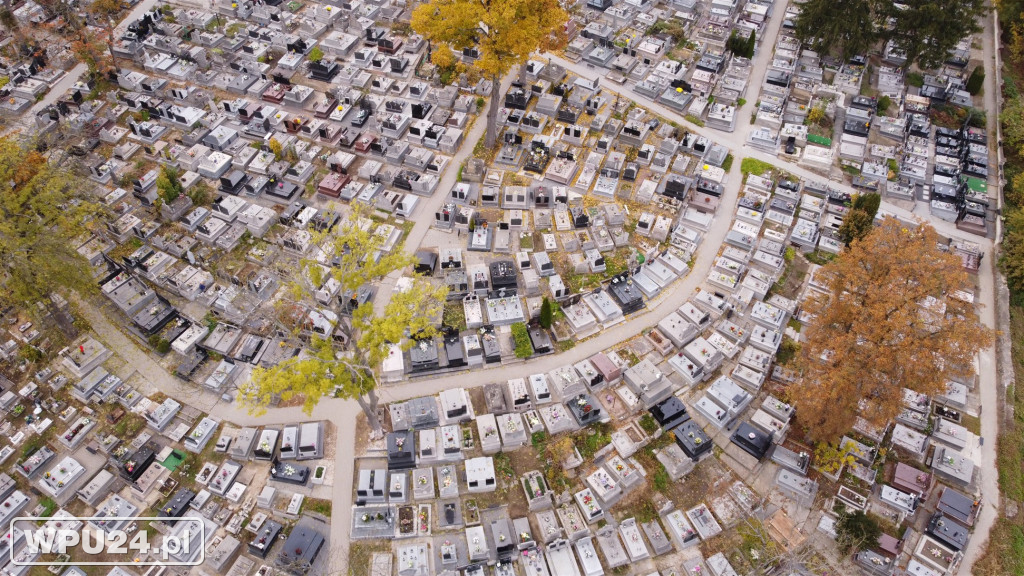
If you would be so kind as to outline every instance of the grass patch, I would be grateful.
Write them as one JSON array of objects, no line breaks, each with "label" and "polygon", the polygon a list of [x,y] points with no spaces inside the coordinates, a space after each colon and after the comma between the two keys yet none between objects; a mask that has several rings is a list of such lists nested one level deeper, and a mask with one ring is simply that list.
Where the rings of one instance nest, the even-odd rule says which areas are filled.
[{"label": "grass patch", "polygon": [[734,157],[730,152],[726,157],[721,167],[724,171],[728,173],[731,169],[734,161]]},{"label": "grass patch", "polygon": [[971,573],[975,576],[1024,576],[1024,528],[1005,517],[1000,517],[993,526],[986,553],[982,555],[971,569]]},{"label": "grass patch", "polygon": [[533,348],[526,323],[518,322],[512,325],[511,330],[515,344],[515,357],[524,359],[530,357],[533,353]]},{"label": "grass patch", "polygon": [[759,176],[763,175],[773,170],[775,167],[767,162],[762,161],[757,159],[748,157],[743,159],[740,166],[744,177],[751,174]]},{"label": "grass patch", "polygon": [[561,353],[570,350],[574,348],[576,344],[576,339],[571,338],[561,341],[556,341],[554,344],[554,348],[557,353]]},{"label": "grass patch", "polygon": [[611,427],[607,424],[598,424],[592,427],[587,428],[576,434],[574,443],[583,458],[588,460],[593,458],[594,454],[599,450],[607,445],[611,442]]},{"label": "grass patch", "polygon": [[663,466],[659,466],[651,476],[652,486],[656,491],[663,492],[667,491],[671,483],[671,478]]},{"label": "grass patch", "polygon": [[526,251],[530,251],[534,250],[534,239],[532,233],[525,233],[520,235],[520,249]]},{"label": "grass patch", "polygon": [[47,497],[41,499],[40,503],[44,508],[40,516],[43,517],[51,517],[55,512],[58,508],[58,504],[52,499]]},{"label": "grass patch", "polygon": [[806,254],[805,253],[805,258],[812,263],[823,266],[832,261],[836,256],[835,254],[828,252],[824,252],[817,250]]},{"label": "grass patch", "polygon": [[332,503],[330,500],[317,498],[306,498],[303,503],[303,507],[306,512],[313,512],[329,518],[331,517],[332,509]]},{"label": "grass patch", "polygon": [[536,451],[540,452],[544,444],[547,440],[547,436],[546,432],[542,431],[538,431],[531,435],[531,444]]},{"label": "grass patch", "polygon": [[351,576],[369,576],[371,569],[371,564],[374,554],[378,553],[391,554],[391,540],[367,540],[365,541],[355,541],[350,543],[349,552],[349,570],[348,574]]},{"label": "grass patch", "polygon": [[651,414],[648,413],[643,415],[638,422],[640,427],[645,432],[650,435],[655,433],[660,427]]},{"label": "grass patch", "polygon": [[705,126],[704,122],[693,114],[687,114],[684,118],[689,122],[700,127],[704,127]]}]

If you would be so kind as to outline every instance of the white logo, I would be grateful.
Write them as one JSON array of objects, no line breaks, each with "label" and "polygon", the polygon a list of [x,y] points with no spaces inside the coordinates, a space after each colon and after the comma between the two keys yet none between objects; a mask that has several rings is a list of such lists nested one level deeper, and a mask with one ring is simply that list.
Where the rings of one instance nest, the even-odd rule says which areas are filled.
[{"label": "white logo", "polygon": [[[206,527],[203,521],[197,518],[186,517],[175,519],[164,517],[118,517],[114,516],[82,517],[64,516],[58,519],[54,518],[29,516],[13,518],[8,532],[0,538],[7,540],[9,559],[14,566],[102,566],[125,565],[150,566],[156,565],[177,566],[194,566],[202,564],[205,559]],[[159,543],[149,541],[149,533],[144,529],[135,528],[147,521],[176,521],[175,526],[166,534],[157,536]],[[122,557],[118,560],[104,561],[88,561],[89,556]],[[23,537],[24,547],[17,542]],[[47,521],[41,527],[38,521]]]}]

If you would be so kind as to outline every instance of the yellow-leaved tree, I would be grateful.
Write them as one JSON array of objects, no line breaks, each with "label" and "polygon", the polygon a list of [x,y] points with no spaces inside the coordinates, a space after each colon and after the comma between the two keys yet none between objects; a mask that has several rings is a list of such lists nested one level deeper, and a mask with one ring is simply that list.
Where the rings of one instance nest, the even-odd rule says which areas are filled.
[{"label": "yellow-leaved tree", "polygon": [[88,262],[75,249],[88,238],[92,228],[97,228],[100,209],[73,174],[49,161],[44,155],[23,142],[16,141],[14,135],[0,139],[0,181],[4,184],[0,197],[0,302],[19,305],[35,311],[33,304],[54,290],[69,289],[82,294],[96,290]]},{"label": "yellow-leaved tree", "polygon": [[493,147],[497,137],[497,116],[500,105],[500,83],[502,78],[513,66],[524,64],[532,52],[539,50],[549,50],[565,45],[564,25],[568,17],[557,0],[430,0],[414,9],[412,16],[412,28],[429,41],[443,45],[442,54],[449,48],[459,50],[472,46],[477,46],[480,55],[473,65],[483,76],[491,81],[491,102],[487,114],[486,146]]},{"label": "yellow-leaved tree", "polygon": [[[240,398],[251,413],[261,414],[278,398],[285,401],[298,397],[304,398],[303,410],[309,415],[324,396],[336,396],[357,401],[367,416],[372,435],[378,438],[383,432],[377,415],[379,374],[383,361],[394,352],[393,345],[397,344],[403,352],[413,344],[409,337],[431,338],[437,334],[437,322],[447,295],[447,287],[436,287],[427,279],[414,277],[411,282],[394,291],[388,300],[376,309],[371,299],[346,311],[341,303],[332,307],[342,315],[328,330],[310,335],[307,350],[269,369],[255,368],[249,383],[240,390]],[[312,302],[314,293],[332,278],[339,284],[341,298],[346,305],[359,290],[395,272],[407,269],[416,260],[400,245],[389,251],[383,249],[388,236],[375,233],[375,225],[367,216],[368,210],[356,204],[352,212],[335,234],[322,234],[314,237],[316,257],[300,260],[300,267],[281,301],[286,305],[306,312],[316,310],[324,317],[321,306]]]},{"label": "yellow-leaved tree", "polygon": [[990,342],[991,332],[980,323],[972,304],[961,296],[972,288],[960,258],[939,248],[940,238],[933,228],[925,224],[913,229],[890,216],[863,238],[854,240],[850,247],[817,273],[825,291],[811,295],[803,309],[814,319],[806,329],[799,362],[803,377],[789,389],[789,398],[809,436],[816,441],[833,441],[852,428],[858,415],[880,429],[903,410],[904,388],[929,396],[944,393],[948,382],[956,376],[972,373],[976,353]]}]

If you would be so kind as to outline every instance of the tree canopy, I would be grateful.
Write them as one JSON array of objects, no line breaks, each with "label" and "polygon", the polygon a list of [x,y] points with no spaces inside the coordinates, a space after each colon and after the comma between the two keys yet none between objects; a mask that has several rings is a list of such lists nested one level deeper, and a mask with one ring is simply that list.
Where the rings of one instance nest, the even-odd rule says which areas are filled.
[{"label": "tree canopy", "polygon": [[808,0],[803,3],[795,22],[797,37],[815,50],[845,58],[866,52],[879,40],[892,40],[897,47],[905,52],[908,63],[916,64],[923,69],[939,68],[962,38],[981,30],[977,20],[988,12],[984,0],[903,0],[897,3],[886,0]]},{"label": "tree canopy", "polygon": [[492,82],[491,105],[489,109],[486,142],[488,146],[493,146],[497,136],[497,113],[500,106],[500,80],[514,66],[524,64],[534,51],[554,49],[565,43],[564,25],[568,17],[557,0],[431,0],[416,7],[412,14],[412,28],[427,40],[441,45],[439,58],[451,58],[449,47],[458,51],[475,45],[480,55],[472,65]]},{"label": "tree canopy", "polygon": [[872,0],[808,0],[800,5],[801,9],[795,21],[795,32],[798,38],[816,51],[822,53],[829,53],[845,58],[865,52],[877,39],[871,6]]},{"label": "tree canopy", "polygon": [[825,291],[814,294],[805,302],[804,309],[814,320],[804,331],[806,337],[799,360],[802,378],[789,389],[790,397],[810,437],[817,441],[832,441],[853,427],[858,414],[874,426],[883,427],[901,411],[904,387],[929,396],[944,392],[948,381],[971,369],[976,352],[987,344],[991,334],[980,323],[971,305],[954,296],[960,291],[970,289],[969,281],[958,257],[938,249],[940,239],[934,229],[926,225],[911,230],[894,218],[887,218],[863,239],[853,241],[850,247],[817,273]]},{"label": "tree canopy", "polygon": [[939,68],[948,57],[950,52],[964,37],[982,31],[978,19],[988,12],[985,0],[901,0],[900,3],[881,1],[876,9],[883,21],[892,21],[892,27],[885,37],[893,40],[897,47],[905,51],[908,62],[916,63],[923,69]]},{"label": "tree canopy", "polygon": [[0,197],[0,283],[5,286],[7,295],[16,303],[29,304],[55,290],[64,289],[87,292],[95,288],[87,261],[77,252],[75,239],[88,234],[88,229],[96,222],[92,217],[98,209],[68,172],[48,161],[44,155],[17,142],[11,137],[0,138],[0,180],[7,189]]},{"label": "tree canopy", "polygon": [[[322,397],[333,395],[358,401],[366,413],[373,433],[380,434],[381,427],[376,415],[378,376],[382,362],[394,351],[393,344],[406,351],[411,345],[410,336],[430,338],[437,334],[436,321],[447,295],[447,288],[433,286],[427,279],[413,278],[411,282],[396,289],[385,303],[376,310],[371,300],[352,310],[350,319],[343,319],[333,327],[342,333],[346,344],[340,346],[328,335],[311,337],[309,352],[287,360],[270,369],[254,369],[250,385],[240,393],[242,400],[253,413],[263,413],[276,397],[287,400],[300,396],[304,398],[303,409],[310,414]],[[303,318],[306,311],[319,307],[311,304],[312,295],[332,277],[338,283],[343,297],[353,294],[360,288],[408,267],[415,260],[399,246],[386,254],[382,248],[386,238],[373,232],[373,223],[364,213],[365,209],[357,206],[336,234],[316,236],[317,257],[302,260],[281,306],[300,311]]]},{"label": "tree canopy", "polygon": [[854,196],[850,209],[838,231],[844,243],[848,246],[855,240],[863,238],[872,231],[874,218],[880,206],[881,198],[876,192]]},{"label": "tree canopy", "polygon": [[999,265],[1006,278],[1008,285],[1013,292],[1018,293],[1024,292],[1024,210],[1018,209],[1007,210],[1005,218],[1005,230],[1003,240],[1001,244]]}]

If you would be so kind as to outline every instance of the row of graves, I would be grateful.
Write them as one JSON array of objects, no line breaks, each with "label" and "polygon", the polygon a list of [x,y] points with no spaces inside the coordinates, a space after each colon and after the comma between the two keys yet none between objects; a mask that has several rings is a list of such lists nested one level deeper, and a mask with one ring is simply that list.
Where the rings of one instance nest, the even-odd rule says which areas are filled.
[{"label": "row of graves", "polygon": [[[841,440],[841,451],[853,457],[833,477],[844,480],[832,501],[833,505],[840,503],[850,510],[868,511],[888,519],[906,531],[883,535],[877,547],[857,553],[853,559],[868,574],[891,575],[902,569],[915,574],[942,575],[956,573],[971,537],[975,520],[983,502],[977,486],[976,459],[979,453],[980,439],[963,425],[964,419],[976,410],[971,400],[975,380],[973,376],[950,381],[945,394],[932,398],[908,390],[904,390],[903,411],[889,427],[881,431],[860,420],[852,432]],[[895,465],[877,466],[882,446],[895,452],[900,460]],[[818,526],[820,530],[833,534],[835,518],[827,514]]]},{"label": "row of graves", "polygon": [[[450,157],[461,145],[463,129],[476,109],[475,99],[452,88],[435,88],[413,76],[409,63],[419,57],[426,44],[420,37],[399,38],[386,29],[366,25],[365,17],[349,22],[359,7],[339,8],[327,17],[319,6],[282,18],[278,7],[258,7],[278,17],[253,24],[246,9],[236,16],[225,21],[201,10],[176,10],[176,23],[154,21],[144,42],[123,41],[120,46],[141,70],[124,71],[117,80],[121,89],[111,103],[117,111],[145,112],[146,120],[117,125],[118,116],[90,112],[106,125],[100,134],[117,149],[113,158],[90,160],[94,179],[104,182],[117,175],[130,155],[142,151],[163,164],[172,163],[184,171],[212,181],[221,194],[262,199],[265,207],[292,202],[310,186],[325,198],[355,199],[382,210],[410,218],[421,196],[431,196]],[[210,23],[218,32],[179,37],[187,26]],[[216,102],[195,85],[227,91],[238,97]],[[307,54],[316,46],[328,55],[318,62],[308,61]],[[64,117],[59,107],[47,113],[44,120],[59,121]],[[270,52],[285,52],[274,67],[266,61]],[[272,153],[266,143],[275,139],[285,154]],[[176,128],[187,134],[177,142],[167,138]],[[219,21],[234,35],[220,34]],[[154,201],[154,191],[138,191]],[[298,33],[281,32],[298,25]],[[184,79],[176,73],[184,62]]]},{"label": "row of graves", "polygon": [[[198,381],[213,390],[231,389],[231,384],[244,377],[250,364],[269,367],[298,353],[296,346],[259,328],[250,328],[249,319],[279,290],[281,261],[311,256],[325,257],[332,237],[325,237],[319,245],[313,244],[314,234],[353,227],[365,228],[381,238],[380,251],[395,250],[402,232],[393,224],[372,222],[368,219],[344,220],[334,208],[317,208],[295,201],[282,210],[272,210],[253,200],[224,195],[209,208],[195,208],[175,222],[151,223],[160,230],[151,237],[142,236],[142,245],[116,260],[112,253],[119,238],[90,237],[77,250],[92,262],[103,293],[129,318],[134,332],[141,338],[167,340],[179,363],[178,374],[190,378],[211,352],[223,358],[203,374]],[[339,318],[374,296],[370,286],[352,292],[343,291],[339,282],[325,273],[323,285],[316,288],[313,302],[289,310],[289,320],[302,327],[303,334],[335,338]],[[221,321],[211,328],[210,323],[189,318],[176,309],[161,293],[177,295],[206,306]],[[215,246],[203,243],[203,233],[213,229],[236,228],[234,237],[265,238],[242,246]],[[143,205],[120,189],[111,193],[107,201],[121,201],[130,216],[133,210],[144,210]],[[269,226],[255,231],[243,223],[251,212],[266,215]]]},{"label": "row of graves", "polygon": [[[641,415],[652,414],[663,433],[675,434],[676,442],[668,452],[692,466],[711,454],[712,443],[674,395],[628,416],[627,424],[612,433],[610,442],[587,465],[577,449],[562,466],[577,469],[578,486],[560,494],[551,488],[541,471],[527,471],[517,480],[528,506],[528,515],[511,519],[506,508],[480,509],[478,495],[496,490],[500,484],[517,481],[496,471],[495,455],[530,448],[531,435],[540,431],[552,436],[573,432],[610,419],[611,391],[631,381],[627,363],[610,351],[552,372],[483,386],[483,411],[476,410],[466,390],[458,388],[388,406],[394,430],[387,435],[386,460],[367,458],[357,464],[351,534],[354,539],[395,539],[391,553],[381,553],[373,564],[396,565],[412,574],[483,574],[489,565],[499,574],[600,574],[632,563],[647,562],[643,566],[660,566],[658,557],[694,547],[724,531],[718,517],[736,521],[740,510],[750,510],[757,500],[752,491],[739,481],[718,501],[681,510],[669,504],[659,511],[659,517],[642,523],[631,517],[617,523],[611,512],[628,494],[645,484],[648,472],[632,456],[651,439],[635,422]],[[706,559],[691,549],[687,566],[692,570],[719,570],[707,573],[731,574],[732,567],[721,553]]]},{"label": "row of graves", "polygon": [[[149,397],[113,374],[112,353],[94,338],[86,337],[64,351],[54,365],[35,374],[32,381],[12,397],[5,394],[0,401],[11,418],[25,420],[26,426],[5,420],[3,433],[11,443],[0,450],[0,462],[13,460],[12,474],[21,479],[16,483],[8,474],[0,474],[0,518],[41,514],[43,498],[52,500],[58,508],[48,524],[84,531],[146,530],[146,521],[135,519],[155,509],[156,547],[164,540],[190,535],[190,546],[168,548],[171,562],[193,562],[205,552],[204,568],[220,573],[249,574],[260,562],[299,575],[316,564],[327,528],[301,513],[306,486],[324,483],[328,472],[324,457],[326,422],[315,421],[264,429],[230,427],[170,398]],[[2,562],[56,560],[28,548],[24,532],[29,526],[8,526]],[[116,424],[126,417],[141,419],[144,428],[119,433]],[[196,470],[179,469],[188,454],[201,455]],[[20,444],[37,443],[16,460],[11,457]],[[74,518],[66,509],[83,505],[87,507]],[[52,392],[69,393],[69,401],[55,400]],[[32,437],[45,435],[49,442],[39,442]],[[16,489],[26,481],[31,491]],[[146,563],[160,558],[139,558]],[[13,564],[6,569],[19,573]],[[35,405],[35,410],[17,409]]]},{"label": "row of graves", "polygon": [[[710,226],[724,190],[726,149],[701,136],[680,132],[642,109],[608,101],[595,81],[571,77],[557,64],[530,61],[529,83],[511,86],[498,119],[505,125],[502,148],[493,168],[471,161],[435,216],[435,228],[466,232],[466,252],[509,254],[488,262],[468,264],[471,258],[460,249],[446,248],[420,255],[425,271],[443,276],[453,298],[462,297],[468,327],[496,326],[535,317],[543,295],[561,302],[570,328],[579,338],[619,322],[689,271],[688,263]],[[567,286],[562,275],[606,275],[609,253],[630,247],[625,271],[590,293],[576,293]],[[627,212],[619,200],[641,202],[646,210],[628,218],[636,224],[633,234],[627,231]],[[512,171],[535,176],[530,185],[503,185]],[[583,109],[595,115],[589,128],[574,124]],[[499,222],[488,222],[481,214],[502,209]],[[583,195],[599,200],[599,206],[584,207]],[[567,263],[554,263],[553,255],[567,253]],[[627,161],[627,149],[637,152],[635,160]],[[534,162],[541,156],[547,159],[539,170]],[[539,237],[539,241],[522,242],[525,236]]]},{"label": "row of graves", "polygon": [[[80,240],[77,250],[91,262],[105,294],[130,319],[133,330],[144,339],[167,340],[179,360],[179,375],[196,377],[211,389],[222,390],[244,374],[247,364],[271,366],[298,351],[245,325],[280,286],[279,260],[306,257],[313,250],[313,234],[337,227],[340,216],[331,201],[354,201],[398,219],[413,217],[420,197],[430,196],[462,139],[462,131],[476,110],[476,97],[417,80],[410,65],[426,47],[420,37],[401,37],[366,22],[390,8],[353,6],[288,10],[246,2],[218,7],[227,16],[194,9],[147,13],[113,49],[124,59],[116,91],[96,101],[85,101],[90,86],[77,87],[36,119],[43,132],[59,125],[89,126],[110,157],[96,156],[93,144],[78,146],[93,180],[109,192],[104,196],[113,216],[103,232]],[[331,337],[339,316],[372,297],[371,287],[343,294],[337,282],[329,279],[317,289],[317,303],[294,312],[308,333]],[[220,333],[184,315],[167,301],[170,294],[201,304],[222,320]],[[164,167],[176,169],[182,189],[174,200],[161,199],[157,181]],[[194,206],[188,195],[201,181],[217,191],[212,206]],[[374,224],[385,251],[395,247],[402,233],[394,224]],[[200,371],[200,365],[210,352],[224,357],[224,361]],[[215,100],[204,85],[235,94],[233,99]],[[317,45],[328,55],[319,62],[310,62],[306,55]],[[265,62],[270,52],[284,52],[276,66]]]},{"label": "row of graves", "polygon": [[[791,317],[804,324],[812,319],[797,315],[797,302],[767,292],[784,268],[783,252],[788,245],[810,250],[800,229],[806,227],[817,235],[818,217],[838,224],[842,198],[818,184],[750,177],[742,191],[734,221],[704,287],[677,311],[666,316],[646,338],[656,353],[623,370],[623,384],[616,392],[626,406],[648,408],[660,425],[674,433],[676,445],[660,451],[657,457],[675,479],[692,470],[692,461],[708,453],[715,442],[724,449],[723,460],[743,475],[768,471],[779,491],[806,508],[813,503],[819,484],[808,477],[809,453],[784,445],[794,409],[761,389],[770,376],[784,384],[792,376],[771,367]],[[973,478],[978,439],[961,424],[976,380],[975,369],[965,369],[965,377],[949,383],[946,395],[933,399],[906,392],[904,412],[888,430],[872,430],[862,421],[855,432],[869,446],[851,437],[844,439],[843,450],[856,457],[845,473],[872,488],[868,494],[843,485],[834,499],[858,510],[873,510],[900,523],[913,520],[918,508],[925,509],[920,529],[883,541],[882,549],[862,554],[856,559],[867,569],[890,575],[898,564],[923,574],[954,574],[980,503]],[[877,485],[874,463],[883,440],[917,465],[900,464],[888,472],[889,484]],[[924,312],[941,308],[941,302],[921,302]],[[822,529],[834,534],[834,518],[827,516]],[[960,252],[967,243],[952,239],[950,249]],[[964,255],[964,266],[970,269],[978,262]],[[793,219],[793,206],[801,206],[801,218]],[[818,290],[812,273],[809,289]],[[972,302],[970,293],[955,296]]]},{"label": "row of graves", "polygon": [[[779,37],[760,92],[755,122],[746,142],[753,147],[797,161],[813,170],[828,173],[836,163],[857,170],[852,184],[859,189],[881,193],[898,200],[929,202],[933,215],[956,224],[965,231],[983,236],[987,233],[986,214],[990,202],[986,183],[990,164],[985,132],[965,125],[953,128],[933,126],[929,115],[932,108],[945,105],[972,107],[972,97],[964,90],[967,76],[965,50],[969,53],[970,37],[956,47],[939,71],[925,75],[924,87],[908,89],[905,83],[904,57],[894,45],[888,44],[876,79],[864,77],[865,56],[857,56],[844,63],[831,62],[801,45],[785,28]],[[806,120],[810,109],[821,108],[834,122],[841,107],[844,119],[831,138],[809,132]],[[860,87],[866,82],[877,82],[878,97],[860,96]],[[877,109],[880,97],[886,97],[899,112],[894,116]],[[825,71],[834,73],[832,85],[822,84]],[[787,17],[798,8],[788,8]]]},{"label": "row of graves", "polygon": [[48,58],[46,54],[47,50],[43,50],[38,53],[19,62],[9,61],[6,57],[0,65],[0,74],[9,79],[0,90],[0,115],[11,117],[18,116],[30,109],[34,103],[45,96],[56,83],[63,79],[66,74],[65,70],[71,66],[64,66],[73,63],[73,56],[69,59],[66,54],[54,54]]},{"label": "row of graves", "polygon": [[[664,5],[653,3],[618,3],[613,6],[611,0],[594,0],[587,5],[604,11],[600,17],[590,21],[567,46],[566,57],[575,62],[584,61],[587,65],[600,68],[603,76],[616,83],[629,86],[636,93],[665,105],[682,115],[692,116],[725,131],[734,131],[739,100],[746,98],[752,66],[749,60],[734,56],[726,47],[731,35],[747,38],[752,32],[759,41],[774,11],[774,3],[768,0],[742,3],[723,1],[699,2],[692,0],[677,0]],[[694,45],[688,58],[679,58],[677,43],[672,36],[653,27],[659,20],[681,28]]]}]

